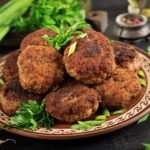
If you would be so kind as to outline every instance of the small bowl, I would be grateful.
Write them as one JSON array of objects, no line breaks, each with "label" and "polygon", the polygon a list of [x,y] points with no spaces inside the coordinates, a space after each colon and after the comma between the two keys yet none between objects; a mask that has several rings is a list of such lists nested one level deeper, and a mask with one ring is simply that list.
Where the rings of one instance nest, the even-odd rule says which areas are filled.
[{"label": "small bowl", "polygon": [[[148,20],[145,16],[141,15],[139,16],[135,14],[123,13],[125,14],[121,14],[117,16],[116,21],[117,24],[122,27],[131,28],[145,26],[143,25],[147,24]],[[128,24],[124,22],[123,23],[123,18],[127,17],[128,16],[137,16],[141,18],[139,19],[143,20],[138,24]]]}]

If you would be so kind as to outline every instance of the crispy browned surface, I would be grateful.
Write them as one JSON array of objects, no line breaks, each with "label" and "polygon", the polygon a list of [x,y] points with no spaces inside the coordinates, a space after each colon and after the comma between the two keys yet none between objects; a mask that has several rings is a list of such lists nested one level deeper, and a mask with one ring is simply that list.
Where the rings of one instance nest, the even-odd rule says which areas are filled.
[{"label": "crispy browned surface", "polygon": [[128,69],[132,71],[138,71],[140,69],[142,61],[135,47],[124,43],[116,42],[114,41],[112,44],[115,54],[116,64],[120,66],[121,67],[127,68]]},{"label": "crispy browned surface", "polygon": [[18,73],[17,60],[20,53],[20,51],[18,50],[16,51],[15,51],[9,54],[5,60],[5,62],[3,68],[3,76],[5,80],[6,81],[7,81],[12,78],[17,77],[18,77]]},{"label": "crispy browned surface", "polygon": [[140,93],[142,88],[141,87],[138,77],[135,73],[125,69],[123,69],[117,68],[115,72],[112,77],[106,80],[101,84],[96,86],[97,91],[99,92],[102,97],[102,102],[104,105],[105,106],[109,108],[116,109],[126,108],[126,106],[127,106],[131,103],[132,99]]},{"label": "crispy browned surface", "polygon": [[76,41],[76,39],[74,39],[71,43],[66,49],[64,53],[64,58],[63,58],[66,69],[69,75],[73,77],[77,80],[81,81],[87,84],[97,84],[101,82],[109,76],[114,70],[116,65],[115,64],[113,48],[111,46],[104,36],[100,33],[95,31],[92,29],[88,29],[84,30],[88,35],[89,36],[85,38],[77,41],[77,46],[75,51],[69,58],[68,56],[68,52],[71,44]]},{"label": "crispy browned surface", "polygon": [[34,94],[28,92],[24,90],[21,86],[19,82],[19,79],[17,78],[13,78],[15,79],[11,79],[7,82],[5,84],[1,89],[0,92],[0,104],[1,108],[6,114],[10,116],[14,115],[16,111],[19,107],[20,102],[27,102],[29,100],[35,100],[39,101],[39,102],[43,100],[43,96],[42,95]]},{"label": "crispy browned surface", "polygon": [[26,47],[29,45],[37,45],[46,46],[50,46],[47,41],[45,41],[42,37],[42,36],[47,35],[52,36],[50,37],[56,36],[56,33],[53,31],[49,29],[43,28],[45,29],[40,29],[27,35],[23,40],[21,43],[21,47],[20,45],[21,49],[27,48]]},{"label": "crispy browned surface", "polygon": [[59,120],[68,122],[70,123],[85,119],[89,117],[97,111],[99,104],[101,100],[100,96],[99,96],[98,92],[93,89],[86,87],[86,86],[79,83],[71,83],[63,86],[55,91],[49,93],[46,97],[46,111],[50,113],[53,117]]},{"label": "crispy browned surface", "polygon": [[29,46],[23,50],[19,56],[18,60],[19,76],[22,87],[27,90],[34,93],[39,93],[39,94],[47,92],[50,88],[58,83],[63,80],[64,71],[64,67],[62,61],[62,57],[54,48],[42,46]]}]

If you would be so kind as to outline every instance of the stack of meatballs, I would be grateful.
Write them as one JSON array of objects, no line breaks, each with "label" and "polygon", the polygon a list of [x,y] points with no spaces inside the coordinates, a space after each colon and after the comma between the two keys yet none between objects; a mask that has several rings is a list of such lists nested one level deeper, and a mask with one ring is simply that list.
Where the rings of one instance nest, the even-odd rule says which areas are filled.
[{"label": "stack of meatballs", "polygon": [[[12,116],[19,108],[20,102],[28,102],[28,100],[36,100],[40,103],[45,98],[45,109],[50,115],[58,120],[70,123],[73,123],[77,121],[87,119],[97,112],[99,107],[106,107],[110,109],[123,109],[127,108],[134,98],[140,94],[142,88],[136,73],[141,68],[141,59],[135,48],[131,46],[117,42],[110,43],[102,33],[96,31],[91,28],[82,29],[82,32],[87,33],[87,36],[79,40],[74,36],[73,40],[65,47],[63,51],[59,52],[53,47],[50,46],[41,36],[47,35],[53,37],[57,36],[57,33],[48,29],[40,29],[26,36],[21,43],[20,49],[8,55],[3,66],[3,77],[6,83],[1,87],[0,94],[0,104],[1,108],[7,115]],[[70,56],[68,55],[70,47],[74,42],[78,42],[74,53]]]}]

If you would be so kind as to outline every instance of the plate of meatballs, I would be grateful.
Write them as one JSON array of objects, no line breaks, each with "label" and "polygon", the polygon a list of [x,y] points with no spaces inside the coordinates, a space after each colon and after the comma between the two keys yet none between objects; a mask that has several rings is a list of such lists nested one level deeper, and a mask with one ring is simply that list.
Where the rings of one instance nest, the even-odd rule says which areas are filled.
[{"label": "plate of meatballs", "polygon": [[[39,104],[44,98],[45,102],[45,111],[49,113],[55,120],[54,126],[49,129],[41,126],[37,130],[33,131],[25,129],[15,128],[3,128],[6,130],[13,133],[29,137],[43,139],[69,139],[90,137],[103,134],[117,130],[131,124],[150,112],[150,57],[137,47],[121,42],[111,40],[111,42],[101,33],[91,28],[81,29],[87,36],[81,39],[73,38],[70,43],[63,47],[63,51],[59,52],[41,37],[47,35],[53,37],[57,36],[57,33],[49,29],[40,29],[26,36],[21,43],[19,50],[14,51],[0,59],[0,77],[4,80],[4,84],[0,86],[0,121],[2,125],[8,124],[11,116],[13,116],[19,109],[20,103],[26,103],[30,100],[35,99]],[[79,124],[83,127],[89,127],[92,123],[88,120],[92,120],[97,118],[93,127],[82,130],[78,130],[78,126],[75,126]],[[73,43],[76,43],[76,49],[69,57],[68,53]],[[146,81],[141,85],[141,78],[138,74],[140,70],[144,75],[142,81]],[[102,123],[98,125],[98,120],[106,117],[106,120]],[[123,113],[112,113],[118,110],[124,110]],[[102,111],[107,109],[108,113],[107,114]],[[89,123],[85,125],[84,122]],[[73,126],[77,128],[71,128]]]}]

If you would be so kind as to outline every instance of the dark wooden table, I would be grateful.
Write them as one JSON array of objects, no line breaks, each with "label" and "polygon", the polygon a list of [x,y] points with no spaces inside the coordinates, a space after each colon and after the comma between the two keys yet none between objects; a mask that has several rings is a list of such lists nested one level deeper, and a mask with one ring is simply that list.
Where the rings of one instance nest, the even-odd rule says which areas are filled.
[{"label": "dark wooden table", "polygon": [[[14,139],[17,143],[16,145],[10,142],[1,146],[0,145],[0,150],[63,150],[61,149],[70,150],[141,150],[145,148],[140,144],[145,142],[145,143],[149,142],[150,144],[150,121],[147,121],[143,123],[138,125],[135,123],[129,126],[114,132],[104,135],[86,139],[78,140],[53,141],[39,140],[27,138],[12,134],[9,133],[4,131],[0,131],[0,139],[4,140],[10,138]],[[113,31],[114,21],[117,14],[122,13],[127,11],[127,0],[92,0],[94,5],[94,9],[97,10],[101,9],[102,10],[107,10],[109,13],[109,27],[107,31],[106,30],[106,35],[114,39],[118,38],[114,36]],[[144,49],[146,49],[149,44],[150,46],[150,43],[149,43],[145,41],[141,41],[141,42],[134,44]],[[11,50],[7,48],[0,51],[0,55],[4,55],[10,51]]]}]

